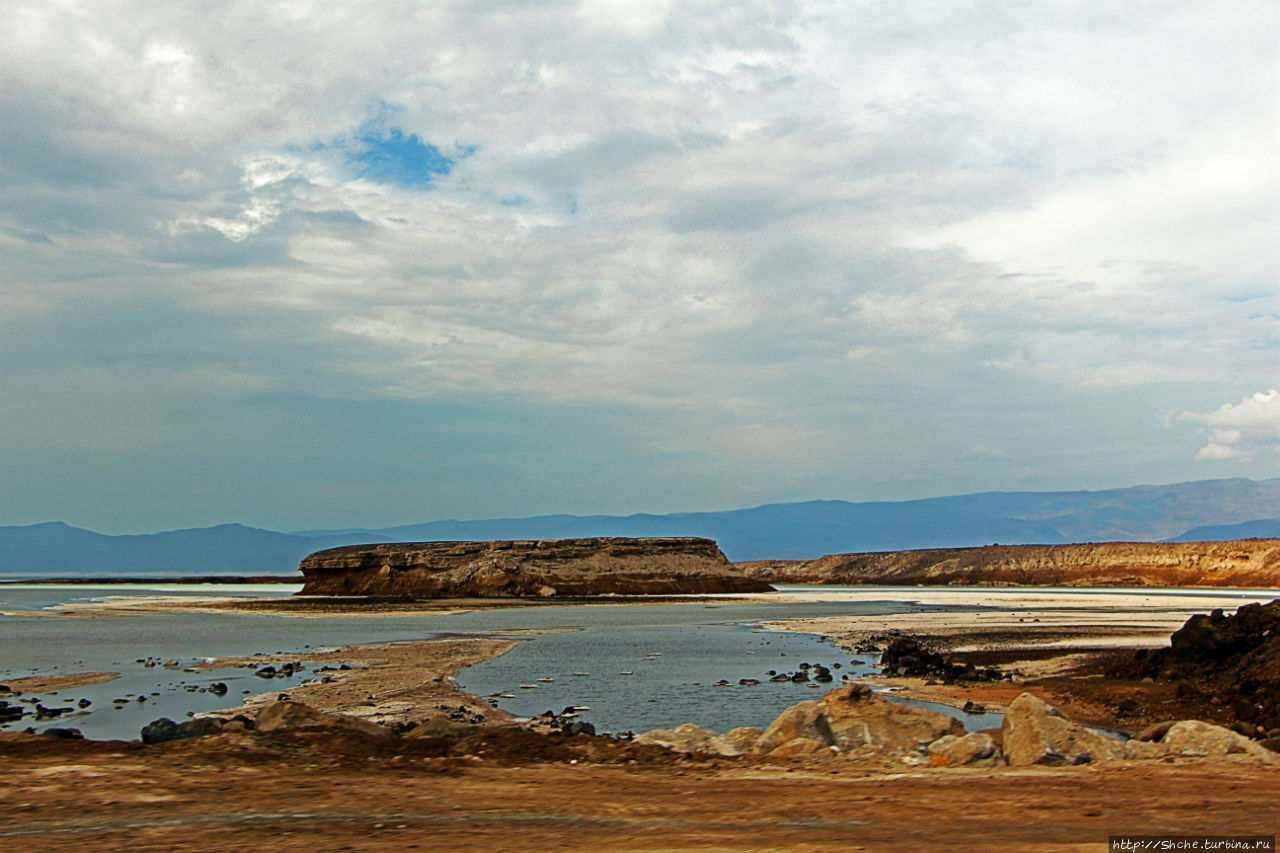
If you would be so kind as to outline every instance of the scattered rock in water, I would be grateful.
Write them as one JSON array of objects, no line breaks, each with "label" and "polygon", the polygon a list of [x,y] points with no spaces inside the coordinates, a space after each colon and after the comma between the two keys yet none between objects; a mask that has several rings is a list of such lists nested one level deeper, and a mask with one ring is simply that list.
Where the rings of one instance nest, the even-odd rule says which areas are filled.
[{"label": "scattered rock in water", "polygon": [[20,720],[29,713],[25,707],[24,709],[21,705],[11,704],[5,701],[0,700],[0,723],[14,722]]},{"label": "scattered rock in water", "polygon": [[75,728],[51,727],[39,732],[42,736],[62,739],[83,740],[84,736],[80,730]]},{"label": "scattered rock in water", "polygon": [[568,706],[559,714],[549,710],[531,719],[524,727],[529,730],[544,733],[560,733],[571,736],[580,734],[595,735],[596,731],[594,725],[589,722],[576,719],[581,712],[579,706]]},{"label": "scattered rock in water", "polygon": [[221,720],[205,717],[177,723],[166,717],[162,717],[143,727],[140,733],[140,738],[143,744],[155,744],[178,740],[215,734],[223,729],[224,724]]},{"label": "scattered rock in water", "polygon": [[42,704],[37,703],[35,706],[35,714],[36,720],[41,720],[55,718],[74,711],[74,707],[47,707]]},{"label": "scattered rock in water", "polygon": [[893,677],[915,677],[937,679],[945,683],[1002,680],[1005,676],[998,670],[993,668],[979,669],[971,663],[961,665],[952,663],[939,653],[929,649],[913,637],[899,636],[891,639],[881,656],[882,675]]}]

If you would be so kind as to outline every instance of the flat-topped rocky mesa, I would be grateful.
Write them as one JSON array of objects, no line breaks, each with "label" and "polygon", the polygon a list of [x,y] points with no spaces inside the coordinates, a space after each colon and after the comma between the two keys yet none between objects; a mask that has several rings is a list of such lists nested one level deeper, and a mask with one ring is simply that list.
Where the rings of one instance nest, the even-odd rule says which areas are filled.
[{"label": "flat-topped rocky mesa", "polygon": [[775,583],[920,585],[1179,586],[1280,587],[1280,539],[1244,539],[1228,541],[1172,543],[1122,542],[1055,545],[1009,545],[830,555],[808,561],[759,561],[738,564],[747,575]]},{"label": "flat-topped rocky mesa", "polygon": [[773,591],[768,582],[747,576],[731,565],[713,540],[698,538],[622,538],[618,537],[547,540],[395,543],[342,547],[315,552],[299,564],[306,581],[300,595],[431,597],[536,597],[620,594],[629,595],[728,593]]}]

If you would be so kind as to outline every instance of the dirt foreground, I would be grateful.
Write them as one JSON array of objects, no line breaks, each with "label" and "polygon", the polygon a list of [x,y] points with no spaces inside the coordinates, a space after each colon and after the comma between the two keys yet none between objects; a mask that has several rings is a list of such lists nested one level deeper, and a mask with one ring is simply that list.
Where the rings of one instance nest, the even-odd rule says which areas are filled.
[{"label": "dirt foreground", "polygon": [[217,736],[150,746],[112,742],[57,742],[23,735],[0,735],[5,770],[0,782],[0,841],[8,851],[164,850],[382,851],[552,851],[585,847],[605,851],[744,850],[803,851],[865,850],[1044,851],[1102,851],[1113,834],[1267,834],[1280,825],[1280,785],[1276,771],[1247,765],[1186,763],[1019,769],[926,768],[908,772],[865,771],[857,767],[762,766],[719,758],[601,763],[571,757],[574,738],[530,735],[548,742],[541,752],[501,756],[433,757],[425,742],[400,741],[395,748],[358,736]]}]

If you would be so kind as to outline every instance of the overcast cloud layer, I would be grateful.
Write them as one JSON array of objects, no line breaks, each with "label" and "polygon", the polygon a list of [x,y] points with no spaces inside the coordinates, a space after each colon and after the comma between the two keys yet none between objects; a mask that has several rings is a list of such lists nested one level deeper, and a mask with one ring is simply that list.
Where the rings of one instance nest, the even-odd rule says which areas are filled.
[{"label": "overcast cloud layer", "polygon": [[718,509],[809,498],[895,499],[996,489],[1094,488],[1280,472],[1280,408],[1276,7],[1272,1],[1208,2],[957,3],[806,2],[52,3],[10,3],[0,38],[0,280],[3,284],[2,523],[60,519],[112,533],[237,521],[279,528],[397,524],[446,517]]}]

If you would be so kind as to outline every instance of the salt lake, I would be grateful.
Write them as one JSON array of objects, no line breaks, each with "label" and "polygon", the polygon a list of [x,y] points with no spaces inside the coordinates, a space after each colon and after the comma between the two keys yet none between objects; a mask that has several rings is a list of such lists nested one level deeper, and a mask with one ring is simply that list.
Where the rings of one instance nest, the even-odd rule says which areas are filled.
[{"label": "salt lake", "polygon": [[[769,672],[795,672],[801,663],[829,666],[837,679],[874,672],[875,657],[853,655],[814,634],[765,630],[762,621],[861,614],[895,614],[984,609],[984,605],[927,603],[928,590],[899,588],[781,587],[784,596],[671,603],[546,606],[462,612],[399,613],[356,617],[300,617],[224,611],[141,612],[124,615],[58,615],[49,608],[119,597],[279,597],[296,592],[296,586],[156,585],[0,585],[0,682],[28,675],[107,671],[121,675],[106,683],[24,697],[50,707],[74,707],[73,713],[35,723],[30,716],[8,728],[75,727],[91,738],[137,738],[140,727],[161,715],[180,720],[189,714],[234,706],[249,693],[280,693],[315,674],[308,670],[266,682],[244,668],[193,669],[206,659],[262,653],[289,653],[305,663],[308,649],[466,634],[488,636],[537,631],[508,653],[461,670],[456,679],[463,690],[488,697],[518,717],[586,705],[581,717],[603,731],[641,731],[693,721],[721,731],[740,725],[766,726],[784,707],[822,694],[804,681],[770,682]],[[1271,600],[1276,591],[1198,590],[1185,595]],[[981,590],[987,608],[1016,609],[1011,590]],[[937,706],[960,717],[970,729],[992,725],[999,716],[971,715]],[[225,684],[226,695],[208,692],[213,684]],[[1133,594],[1150,597],[1153,590],[1134,590]],[[1176,599],[1180,591],[1159,591]]]}]

